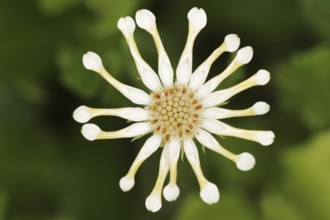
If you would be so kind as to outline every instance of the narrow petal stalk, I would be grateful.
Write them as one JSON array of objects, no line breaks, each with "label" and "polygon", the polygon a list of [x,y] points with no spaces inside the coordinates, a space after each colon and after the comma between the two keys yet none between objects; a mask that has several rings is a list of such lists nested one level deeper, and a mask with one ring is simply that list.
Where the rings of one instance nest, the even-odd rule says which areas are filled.
[{"label": "narrow petal stalk", "polygon": [[136,123],[129,126],[123,129],[115,131],[107,132],[101,130],[100,128],[93,124],[86,124],[82,126],[82,130],[81,131],[84,137],[88,140],[92,141],[98,139],[109,139],[128,138],[135,137],[144,135],[152,131],[153,128],[149,122],[139,122],[141,123]]},{"label": "narrow petal stalk", "polygon": [[165,187],[163,192],[164,196],[167,201],[174,201],[179,195],[179,189],[176,184],[177,178],[177,165],[181,150],[180,141],[178,138],[172,138],[165,146],[165,148],[168,148],[169,155],[170,169],[170,178],[169,183],[170,184]]},{"label": "narrow petal stalk", "polygon": [[162,139],[162,137],[158,135],[153,135],[147,140],[139,152],[136,158],[130,168],[128,172],[120,181],[120,186],[123,191],[129,191],[134,185],[134,181],[135,175],[137,171],[143,162],[155,152],[159,147],[161,143]]},{"label": "narrow petal stalk", "polygon": [[188,15],[189,25],[188,35],[185,47],[182,54],[177,68],[176,71],[177,82],[183,85],[187,84],[189,82],[192,72],[192,66],[193,46],[194,42],[199,32],[205,27],[207,19],[206,16],[205,11],[202,9],[194,8],[189,11]]},{"label": "narrow petal stalk", "polygon": [[229,88],[217,91],[210,94],[200,101],[205,108],[210,107],[216,106],[227,101],[229,99],[235,95],[245,90],[254,86],[258,86],[267,84],[268,83],[270,79],[270,75],[268,71],[264,70],[259,70],[258,72],[246,80],[236,85]]},{"label": "narrow petal stalk", "polygon": [[146,105],[150,104],[151,99],[149,95],[145,92],[141,90],[124,84],[120,82],[110,75],[105,69],[102,64],[101,60],[97,54],[92,52],[87,52],[83,57],[83,63],[86,68],[87,69],[92,70],[98,73],[107,81],[120,92],[127,98],[135,104]]},{"label": "narrow petal stalk", "polygon": [[159,173],[157,178],[156,183],[151,193],[147,198],[145,204],[147,209],[152,212],[156,212],[160,209],[162,205],[161,200],[161,194],[165,179],[169,171],[170,165],[168,148],[165,147],[162,152],[159,168]]},{"label": "narrow petal stalk", "polygon": [[[134,20],[130,17],[127,17],[119,19],[118,24],[118,28],[120,29],[124,36],[126,40],[132,55],[135,61],[136,66],[139,74],[143,82],[147,88],[153,91],[157,91],[161,88],[161,84],[159,79],[157,75],[152,69],[143,59],[140,54],[135,41],[134,37],[134,33],[135,25]],[[128,27],[134,27],[134,29],[132,28],[125,28]]]},{"label": "narrow petal stalk", "polygon": [[184,151],[187,158],[197,178],[198,182],[200,186],[200,195],[204,202],[211,204],[218,202],[220,195],[217,187],[212,183],[211,183],[205,178],[201,168],[200,163],[199,157],[196,145],[195,144],[190,137],[189,139],[185,140],[184,143]]},{"label": "narrow petal stalk", "polygon": [[251,107],[246,109],[240,110],[234,110],[222,108],[212,107],[206,109],[202,112],[202,116],[203,118],[214,119],[223,119],[237,117],[242,117],[251,116],[262,115],[268,112],[270,108],[270,107],[267,103],[263,102],[257,102]]},{"label": "narrow petal stalk", "polygon": [[247,46],[247,47],[242,48],[238,51],[236,56],[234,59],[226,69],[218,75],[214,77],[198,89],[196,93],[196,96],[200,99],[206,96],[216,89],[222,81],[232,74],[234,72],[240,67],[245,64],[249,63],[252,58],[253,54],[253,51],[251,47]]},{"label": "narrow petal stalk", "polygon": [[144,29],[149,33],[152,35],[155,44],[157,49],[158,55],[158,73],[162,82],[163,83],[165,87],[169,87],[173,86],[173,69],[169,58],[165,50],[157,29],[155,16],[149,10],[143,9],[136,12],[136,20],[137,24],[140,28]]},{"label": "narrow petal stalk", "polygon": [[211,67],[215,60],[225,51],[232,52],[236,51],[239,46],[240,42],[240,40],[237,35],[233,34],[228,34],[225,38],[224,42],[196,69],[192,75],[190,79],[189,86],[194,91],[201,87],[204,83]]},{"label": "narrow petal stalk", "polygon": [[183,142],[184,147],[184,151],[187,158],[197,178],[197,180],[199,184],[201,187],[207,183],[208,181],[204,176],[200,164],[199,156],[197,148],[195,144],[191,138],[188,139]]},{"label": "narrow petal stalk", "polygon": [[136,122],[148,120],[150,119],[150,113],[146,110],[142,108],[134,107],[120,108],[112,109],[108,109],[92,108],[85,106],[80,106],[75,110],[73,114],[73,118],[78,122],[81,123],[85,123],[87,122],[91,119],[98,116],[115,116],[123,118],[132,121]]},{"label": "narrow petal stalk", "polygon": [[202,129],[197,129],[195,133],[195,136],[198,141],[204,146],[208,148],[213,151],[214,151],[235,162],[236,160],[237,155],[236,155],[222,147],[219,143],[211,134],[206,131]]},{"label": "narrow petal stalk", "polygon": [[249,130],[241,129],[233,127],[217,120],[211,119],[203,119],[202,122],[201,126],[208,131],[215,134],[222,136],[229,136],[236,137],[256,142],[260,143],[262,145],[267,146],[273,143],[275,136],[273,132],[271,131]]},{"label": "narrow petal stalk", "polygon": [[213,136],[209,133],[201,129],[200,129],[196,135],[196,139],[204,146],[222,155],[236,163],[237,168],[243,171],[247,171],[253,168],[255,164],[255,160],[253,156],[250,154],[245,152],[238,155],[236,155],[229,151],[223,148]]}]

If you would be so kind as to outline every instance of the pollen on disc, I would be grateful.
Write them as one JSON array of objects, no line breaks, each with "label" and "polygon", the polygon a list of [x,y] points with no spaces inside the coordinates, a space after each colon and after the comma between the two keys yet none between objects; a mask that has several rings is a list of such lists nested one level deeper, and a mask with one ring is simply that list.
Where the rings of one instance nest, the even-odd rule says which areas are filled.
[{"label": "pollen on disc", "polygon": [[152,103],[147,107],[153,117],[152,124],[154,127],[154,132],[159,134],[163,136],[165,142],[169,140],[172,137],[186,138],[191,136],[194,131],[200,120],[200,111],[202,106],[195,98],[194,92],[184,86],[178,86],[176,85],[172,88],[167,88],[151,94],[152,99]]}]

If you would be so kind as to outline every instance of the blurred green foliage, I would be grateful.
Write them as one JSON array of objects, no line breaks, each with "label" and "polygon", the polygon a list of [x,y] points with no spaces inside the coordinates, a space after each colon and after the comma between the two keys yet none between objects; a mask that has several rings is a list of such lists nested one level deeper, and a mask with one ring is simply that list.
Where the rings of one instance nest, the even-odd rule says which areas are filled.
[{"label": "blurred green foliage", "polygon": [[329,128],[330,124],[330,104],[326,101],[320,101],[329,99],[329,90],[328,86],[330,81],[330,76],[329,72],[330,68],[330,49],[325,46],[321,45],[307,51],[296,54],[286,63],[283,66],[278,72],[279,92],[285,99],[281,99],[281,107],[287,111],[297,115],[305,126],[312,130],[320,130]]},{"label": "blurred green foliage", "polygon": [[[325,220],[330,219],[330,159],[330,115],[329,90],[330,77],[330,0],[272,0],[268,1],[254,0],[191,1],[111,0],[37,0],[33,1],[13,0],[0,0],[0,58],[1,62],[0,83],[0,220],[84,220],[107,219],[216,219],[273,220],[282,219],[303,220],[312,219]],[[149,213],[144,206],[144,200],[151,190],[156,179],[159,151],[142,166],[137,176],[135,189],[128,193],[121,192],[118,185],[119,178],[124,175],[143,143],[144,139],[135,141],[123,140],[88,142],[79,134],[80,126],[70,117],[77,106],[84,104],[97,107],[123,107],[132,105],[97,75],[84,69],[81,60],[83,54],[89,50],[101,55],[105,66],[116,78],[128,84],[143,88],[126,44],[117,27],[117,20],[123,16],[133,16],[138,8],[148,8],[156,14],[160,34],[174,66],[176,65],[186,39],[187,25],[186,13],[194,6],[203,7],[208,15],[208,24],[196,40],[194,52],[194,67],[203,61],[222,41],[227,33],[236,33],[241,37],[242,45],[253,45],[255,57],[250,64],[241,69],[221,86],[226,87],[263,68],[270,70],[273,79],[270,84],[262,88],[255,88],[238,95],[228,105],[234,108],[244,108],[259,100],[268,101],[272,107],[271,113],[264,117],[230,120],[236,127],[274,130],[277,137],[275,143],[269,147],[261,147],[254,143],[230,138],[219,141],[234,152],[249,151],[256,156],[257,164],[254,170],[246,173],[238,171],[234,164],[208,151],[204,154],[200,151],[202,166],[206,176],[218,185],[221,192],[221,202],[212,206],[205,205],[199,197],[195,178],[186,160],[179,164],[179,184],[181,191],[179,199],[173,203],[164,202],[161,211],[155,214]],[[137,42],[143,56],[156,69],[155,49],[150,36],[138,29],[136,33]],[[105,130],[114,130],[125,126],[127,122],[113,118],[102,118],[95,121]],[[225,55],[212,67],[210,76],[218,74],[230,60],[230,56]]]}]

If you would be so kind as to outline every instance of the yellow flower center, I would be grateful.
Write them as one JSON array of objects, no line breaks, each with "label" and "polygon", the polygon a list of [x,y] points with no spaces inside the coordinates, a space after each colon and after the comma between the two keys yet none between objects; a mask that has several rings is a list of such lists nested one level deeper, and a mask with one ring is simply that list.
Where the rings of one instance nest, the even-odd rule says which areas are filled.
[{"label": "yellow flower center", "polygon": [[154,132],[163,135],[164,139],[164,142],[166,142],[172,137],[186,138],[191,136],[194,131],[195,127],[199,124],[200,118],[200,111],[202,107],[198,100],[195,97],[194,92],[184,86],[176,86],[176,84],[173,88],[169,88],[163,89],[158,92],[154,92],[151,94],[152,100],[152,104],[147,108],[151,111],[152,117],[151,123],[154,127]]}]

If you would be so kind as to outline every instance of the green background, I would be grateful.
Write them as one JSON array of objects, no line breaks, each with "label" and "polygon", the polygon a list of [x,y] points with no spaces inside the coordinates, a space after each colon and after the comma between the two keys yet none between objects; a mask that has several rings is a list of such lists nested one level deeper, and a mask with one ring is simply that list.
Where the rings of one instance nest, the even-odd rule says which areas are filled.
[{"label": "green background", "polygon": [[[210,1],[166,0],[159,1],[143,0],[136,1],[130,0],[0,0],[0,220],[95,220],[118,219],[165,219],[186,220],[212,219],[276,220],[280,219],[301,220],[330,220],[330,98],[330,0],[232,0]],[[80,133],[81,126],[72,119],[72,111],[80,105],[111,108],[133,105],[96,74],[83,68],[82,55],[87,51],[94,51],[101,55],[105,66],[116,78],[130,85],[143,88],[127,46],[117,27],[117,20],[123,16],[134,16],[137,9],[146,8],[154,12],[163,43],[175,67],[185,44],[187,29],[187,12],[194,6],[205,8],[208,18],[208,24],[198,37],[194,49],[194,64],[195,68],[220,44],[226,34],[235,33],[240,36],[242,46],[252,45],[255,53],[253,60],[220,86],[224,88],[240,81],[262,68],[269,70],[273,78],[267,86],[254,88],[235,96],[227,106],[236,109],[245,108],[260,100],[270,103],[271,111],[266,116],[233,119],[225,121],[235,126],[250,129],[273,130],[276,135],[275,143],[268,147],[235,138],[220,139],[223,146],[236,153],[247,151],[255,155],[257,162],[255,169],[248,172],[240,172],[232,162],[210,151],[200,152],[201,162],[205,175],[220,188],[221,198],[218,204],[210,206],[202,202],[194,175],[186,159],[178,165],[178,182],[181,192],[180,197],[173,203],[163,202],[162,210],[154,214],[147,211],[143,202],[151,191],[157,176],[160,150],[144,163],[137,175],[136,184],[132,191],[123,194],[118,184],[120,178],[126,173],[145,138],[132,142],[127,139],[88,142]],[[136,30],[136,38],[143,57],[156,69],[157,65],[156,51],[152,39],[145,31]],[[127,126],[124,120],[103,117],[92,120],[104,130],[114,130]],[[230,61],[233,56],[225,54],[212,67],[210,76],[217,75]]]}]

